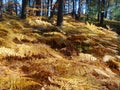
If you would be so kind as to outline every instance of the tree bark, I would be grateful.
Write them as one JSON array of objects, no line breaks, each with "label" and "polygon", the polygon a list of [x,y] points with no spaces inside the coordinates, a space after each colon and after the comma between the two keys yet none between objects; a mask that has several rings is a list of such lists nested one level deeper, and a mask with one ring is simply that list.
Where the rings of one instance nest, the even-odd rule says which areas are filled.
[{"label": "tree bark", "polygon": [[49,13],[50,9],[49,11],[50,4],[50,0],[48,0],[47,5],[47,16],[49,16]]},{"label": "tree bark", "polygon": [[15,12],[17,16],[18,11],[17,6],[17,0],[14,0],[15,8]]},{"label": "tree bark", "polygon": [[39,11],[40,8],[41,0],[36,0],[36,7],[38,10],[36,12],[36,16],[40,16],[40,9]]},{"label": "tree bark", "polygon": [[63,21],[63,0],[59,0],[58,7],[57,22],[57,26],[61,26]]},{"label": "tree bark", "polygon": [[26,9],[28,1],[29,0],[22,0],[22,10],[21,15],[21,19],[26,19],[26,15],[27,11]]},{"label": "tree bark", "polygon": [[100,20],[100,0],[98,0],[98,16],[97,19],[99,23]]},{"label": "tree bark", "polygon": [[80,21],[81,17],[81,0],[79,0],[79,4],[78,13],[78,18]]},{"label": "tree bark", "polygon": [[101,8],[100,15],[100,24],[102,25],[104,20],[104,16],[105,4],[105,0],[102,0],[100,4],[101,4]]},{"label": "tree bark", "polygon": [[104,11],[101,11],[100,16],[100,23],[102,26],[104,19]]},{"label": "tree bark", "polygon": [[0,20],[2,17],[2,10],[3,4],[3,0],[0,0]]},{"label": "tree bark", "polygon": [[73,12],[71,13],[75,14],[75,1],[73,0]]},{"label": "tree bark", "polygon": [[102,0],[98,0],[98,20],[100,24],[103,24],[104,16],[104,7],[103,7],[105,3],[105,1],[104,0],[100,1]]}]

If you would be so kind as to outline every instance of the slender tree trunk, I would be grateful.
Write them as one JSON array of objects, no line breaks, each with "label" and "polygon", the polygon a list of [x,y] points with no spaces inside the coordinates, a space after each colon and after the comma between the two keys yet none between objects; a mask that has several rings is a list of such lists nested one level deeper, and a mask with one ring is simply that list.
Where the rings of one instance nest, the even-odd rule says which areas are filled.
[{"label": "slender tree trunk", "polygon": [[70,5],[69,2],[70,4],[69,0],[68,1],[68,14],[69,12]]},{"label": "slender tree trunk", "polygon": [[78,14],[78,18],[80,21],[81,17],[81,0],[79,0],[79,5]]},{"label": "slender tree trunk", "polygon": [[50,9],[49,11],[50,4],[50,0],[48,0],[47,5],[47,16],[49,16],[49,13]]},{"label": "slender tree trunk", "polygon": [[0,19],[2,19],[2,10],[3,4],[3,0],[0,0]]},{"label": "slender tree trunk", "polygon": [[14,0],[15,8],[15,12],[17,16],[18,11],[17,6],[17,0]]},{"label": "slender tree trunk", "polygon": [[107,18],[107,15],[108,11],[106,10],[104,14],[104,17]]},{"label": "slender tree trunk", "polygon": [[101,11],[100,16],[101,17],[100,20],[100,24],[103,24],[104,18],[104,11]]},{"label": "slender tree trunk", "polygon": [[26,15],[27,11],[26,9],[28,1],[29,0],[22,0],[22,10],[21,15],[21,19],[26,19]]},{"label": "slender tree trunk", "polygon": [[44,17],[45,13],[45,9],[44,11],[45,7],[45,1],[43,1],[43,13],[42,13]]},{"label": "slender tree trunk", "polygon": [[104,17],[107,18],[109,5],[109,0],[106,0],[105,5],[105,12]]},{"label": "slender tree trunk", "polygon": [[36,12],[36,16],[40,16],[40,9],[39,11],[40,7],[41,0],[36,0],[36,7],[38,10]]},{"label": "slender tree trunk", "polygon": [[52,9],[53,0],[51,0],[50,4],[51,2],[51,11]]},{"label": "slender tree trunk", "polygon": [[98,23],[100,20],[100,10],[101,12],[100,7],[100,0],[98,0],[98,18],[97,16]]},{"label": "slender tree trunk", "polygon": [[52,18],[55,13],[55,9],[57,4],[58,4],[59,0],[57,0],[54,5],[53,7],[50,15],[49,20]]},{"label": "slender tree trunk", "polygon": [[63,0],[59,0],[58,7],[57,22],[57,26],[61,26],[63,21]]},{"label": "slender tree trunk", "polygon": [[101,2],[101,6],[100,19],[100,23],[102,26],[104,19],[104,14],[105,6],[104,8],[105,4],[105,0],[102,0]]},{"label": "slender tree trunk", "polygon": [[73,0],[73,15],[75,12],[75,1]]},{"label": "slender tree trunk", "polygon": [[89,20],[89,13],[90,7],[89,9],[90,0],[86,0],[87,9],[87,13],[86,20]]},{"label": "slender tree trunk", "polygon": [[66,3],[65,5],[65,0],[64,0],[63,11],[64,14],[66,14],[65,7]]},{"label": "slender tree trunk", "polygon": [[77,15],[75,11],[75,0],[73,0],[73,6],[72,17],[75,19],[77,19]]},{"label": "slender tree trunk", "polygon": [[[50,0],[50,15],[51,17],[52,7],[53,9],[52,3],[53,5],[53,0]],[[50,17],[49,18],[50,20]]]},{"label": "slender tree trunk", "polygon": [[43,0],[41,0],[40,6],[41,12],[40,13],[42,17],[43,14]]},{"label": "slender tree trunk", "polygon": [[48,14],[47,7],[48,9],[47,2],[46,0],[45,3],[45,9],[44,7],[45,12],[45,16],[49,15]]},{"label": "slender tree trunk", "polygon": [[8,8],[7,10],[11,16],[12,14],[13,16],[14,6],[14,2],[9,0],[8,4]]},{"label": "slender tree trunk", "polygon": [[31,0],[29,0],[29,7],[31,7]]}]

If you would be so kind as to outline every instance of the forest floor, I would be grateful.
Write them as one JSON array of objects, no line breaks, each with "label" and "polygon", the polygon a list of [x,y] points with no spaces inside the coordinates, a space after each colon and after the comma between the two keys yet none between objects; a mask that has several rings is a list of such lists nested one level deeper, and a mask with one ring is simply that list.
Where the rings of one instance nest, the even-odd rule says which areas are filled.
[{"label": "forest floor", "polygon": [[56,20],[55,16],[52,20],[48,22],[46,18],[38,17],[30,17],[26,19],[28,20],[23,20],[6,15],[4,15],[4,20],[0,22],[0,90],[120,90],[120,58],[119,54],[120,48],[120,39],[117,33],[110,30],[112,29],[107,29],[100,27],[98,27],[92,24],[79,22],[74,20],[71,16],[65,16],[64,19],[63,26],[59,27],[55,26]]}]

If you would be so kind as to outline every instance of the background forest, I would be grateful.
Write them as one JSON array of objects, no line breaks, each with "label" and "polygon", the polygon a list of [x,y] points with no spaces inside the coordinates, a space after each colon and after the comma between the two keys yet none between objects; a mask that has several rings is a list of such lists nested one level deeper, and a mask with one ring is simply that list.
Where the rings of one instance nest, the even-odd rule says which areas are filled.
[{"label": "background forest", "polygon": [[53,15],[57,15],[57,11],[61,11],[59,9],[58,1],[59,2],[63,5],[59,7],[63,10],[62,11],[63,15],[70,14],[70,13],[75,16],[76,19],[81,19],[81,16],[84,16],[83,20],[89,20],[98,19],[98,21],[102,23],[104,21],[101,19],[106,18],[112,20],[120,20],[119,15],[120,17],[120,1],[118,0],[1,0],[0,3],[1,16],[2,16],[2,12],[6,12],[10,14],[15,14],[13,15],[20,16],[22,14],[21,18],[22,18],[26,17],[23,14],[23,13],[28,15],[39,16],[47,16],[51,18]]},{"label": "background forest", "polygon": [[120,0],[0,0],[0,90],[120,90],[120,35]]}]

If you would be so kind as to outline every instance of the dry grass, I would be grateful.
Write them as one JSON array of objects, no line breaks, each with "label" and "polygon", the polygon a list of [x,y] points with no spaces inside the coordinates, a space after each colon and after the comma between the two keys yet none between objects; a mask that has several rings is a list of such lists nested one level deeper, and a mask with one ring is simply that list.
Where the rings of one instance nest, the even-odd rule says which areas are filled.
[{"label": "dry grass", "polygon": [[[10,19],[7,21],[0,22],[0,73],[1,71],[0,78],[0,89],[13,90],[69,90],[114,90],[112,89],[119,90],[120,88],[120,68],[119,57],[117,56],[118,48],[118,35],[111,31],[105,29],[101,27],[96,27],[95,25],[87,23],[87,24],[82,23],[78,23],[78,22],[74,20],[70,16],[64,18],[63,26],[60,28],[53,25],[45,21],[42,21],[40,17],[35,18],[31,17],[24,21],[14,19]],[[46,30],[44,31],[41,34],[41,30]],[[52,22],[54,23],[54,18]],[[71,22],[69,21],[71,18]]]}]

